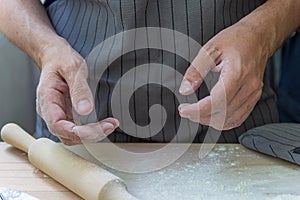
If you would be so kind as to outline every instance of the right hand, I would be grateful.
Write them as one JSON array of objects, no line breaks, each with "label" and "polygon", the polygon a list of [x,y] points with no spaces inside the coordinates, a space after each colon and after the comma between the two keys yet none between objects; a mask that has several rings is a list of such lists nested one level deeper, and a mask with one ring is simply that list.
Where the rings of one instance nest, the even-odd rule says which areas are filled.
[{"label": "right hand", "polygon": [[90,124],[79,126],[76,125],[73,113],[73,109],[80,115],[87,115],[92,112],[94,103],[92,94],[87,82],[88,70],[87,66],[84,60],[65,40],[62,39],[54,45],[49,47],[45,47],[44,52],[41,57],[41,65],[42,70],[39,84],[37,90],[37,110],[39,114],[45,121],[51,133],[59,138],[65,145],[73,145],[81,143],[81,141],[93,142],[97,142],[105,138],[115,130],[119,125],[118,119],[109,118],[94,124]]}]

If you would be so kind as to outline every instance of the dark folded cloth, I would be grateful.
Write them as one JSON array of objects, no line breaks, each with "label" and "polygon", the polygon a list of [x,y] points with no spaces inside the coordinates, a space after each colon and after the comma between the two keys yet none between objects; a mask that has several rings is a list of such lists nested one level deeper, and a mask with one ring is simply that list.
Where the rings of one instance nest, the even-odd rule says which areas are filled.
[{"label": "dark folded cloth", "polygon": [[46,8],[52,4],[52,3],[56,1],[57,0],[45,0],[44,7],[45,5],[45,9]]},{"label": "dark folded cloth", "polygon": [[300,124],[290,123],[282,123],[280,124],[270,124],[255,128],[248,131],[241,135],[239,138],[240,143],[246,147],[260,152],[266,154],[300,165]]}]

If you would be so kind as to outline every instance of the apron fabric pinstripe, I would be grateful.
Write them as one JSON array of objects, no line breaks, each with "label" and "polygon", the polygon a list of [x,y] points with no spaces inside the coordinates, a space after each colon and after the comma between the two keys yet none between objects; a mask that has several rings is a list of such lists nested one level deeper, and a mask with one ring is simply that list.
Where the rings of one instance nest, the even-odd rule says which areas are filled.
[{"label": "apron fabric pinstripe", "polygon": [[[58,0],[47,7],[48,14],[58,34],[65,38],[84,58],[91,52],[93,48],[109,37],[125,30],[143,27],[161,27],[171,29],[187,35],[203,45],[211,38],[222,30],[238,21],[264,2],[263,0],[97,0]],[[168,142],[175,137],[180,121],[180,117],[177,111],[178,103],[172,91],[161,86],[150,84],[137,89],[130,101],[130,113],[133,120],[140,126],[147,125],[149,121],[149,109],[152,105],[157,104],[163,105],[167,112],[167,119],[163,129],[156,135],[146,139],[130,136],[118,129],[109,139],[118,142],[137,142],[141,141],[156,142]],[[189,65],[189,62],[169,52],[153,49],[144,49],[130,52],[115,60],[107,69],[99,81],[95,98],[97,116],[100,120],[112,115],[110,105],[110,99],[113,88],[122,75],[135,66],[152,62],[161,63],[171,67],[183,74]],[[237,143],[239,135],[252,128],[265,124],[277,122],[278,118],[275,101],[275,95],[268,84],[266,77],[262,96],[249,117],[240,127],[227,131],[222,132],[219,142]],[[38,115],[37,128],[37,137],[47,137],[57,141],[59,140],[50,134],[43,120]],[[193,142],[203,142],[208,127],[201,125]],[[196,92],[199,99],[209,94],[207,87],[203,86]],[[174,91],[176,87],[179,83],[174,83]],[[185,142],[179,139],[178,142]]]}]

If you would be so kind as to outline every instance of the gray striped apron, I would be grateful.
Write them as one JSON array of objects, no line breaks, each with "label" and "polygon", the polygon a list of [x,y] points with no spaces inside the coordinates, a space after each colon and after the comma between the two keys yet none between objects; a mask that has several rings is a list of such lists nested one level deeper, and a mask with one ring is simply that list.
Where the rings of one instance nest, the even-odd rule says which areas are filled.
[{"label": "gray striped apron", "polygon": [[[161,27],[178,31],[191,37],[202,45],[219,32],[248,14],[265,1],[261,0],[97,0],[57,0],[47,8],[48,14],[57,33],[64,38],[85,58],[96,46],[109,37],[125,30],[144,27]],[[109,136],[110,140],[117,142],[169,142],[175,137],[181,120],[177,110],[178,102],[172,91],[158,85],[148,84],[136,90],[130,101],[130,114],[135,123],[141,126],[149,124],[149,108],[156,103],[161,105],[167,110],[167,119],[162,130],[154,136],[142,139],[138,137],[130,136],[119,129],[113,134]],[[179,56],[165,51],[154,49],[143,49],[130,52],[115,60],[107,69],[99,80],[95,100],[97,116],[99,120],[112,116],[110,101],[112,91],[119,78],[129,70],[139,65],[151,62],[161,63],[172,67],[183,75],[190,63]],[[219,142],[238,143],[238,137],[247,130],[265,124],[277,122],[278,118],[275,100],[275,95],[271,89],[265,77],[265,83],[262,96],[249,117],[240,127],[227,131],[222,132]],[[50,134],[43,120],[38,115],[37,124],[37,137],[47,137],[57,141],[59,140]],[[200,125],[193,142],[202,142],[206,134],[208,127]],[[208,95],[208,89],[203,85],[196,93],[199,100]],[[183,142],[179,138],[177,142]]]}]

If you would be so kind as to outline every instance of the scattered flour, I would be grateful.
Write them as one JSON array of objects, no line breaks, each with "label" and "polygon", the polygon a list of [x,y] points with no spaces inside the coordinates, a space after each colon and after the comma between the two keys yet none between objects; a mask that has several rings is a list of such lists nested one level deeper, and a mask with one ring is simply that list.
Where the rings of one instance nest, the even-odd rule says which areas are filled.
[{"label": "scattered flour", "polygon": [[300,195],[294,195],[286,194],[282,194],[284,195],[279,195],[275,197],[273,197],[267,200],[300,200]]},{"label": "scattered flour", "polygon": [[[295,189],[291,188],[290,185],[299,185],[300,175],[300,170],[292,169],[284,166],[278,165],[263,166],[250,164],[256,162],[260,157],[255,154],[251,154],[244,155],[243,151],[238,148],[230,148],[222,146],[209,153],[207,157],[203,159],[195,158],[195,154],[187,152],[184,156],[170,166],[157,172],[142,174],[128,174],[117,172],[115,174],[121,177],[126,183],[131,193],[140,199],[149,200],[161,200],[165,199],[172,200],[199,200],[203,199],[208,200],[249,200],[256,199],[269,200],[273,199],[278,200],[285,199],[289,200],[300,199],[300,189],[299,194],[295,194]],[[241,163],[239,159],[245,159],[249,160],[249,165]],[[290,177],[294,177],[293,181]]]}]

